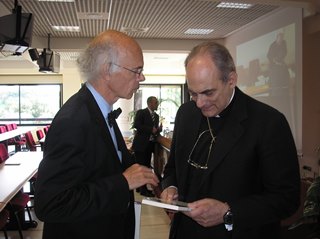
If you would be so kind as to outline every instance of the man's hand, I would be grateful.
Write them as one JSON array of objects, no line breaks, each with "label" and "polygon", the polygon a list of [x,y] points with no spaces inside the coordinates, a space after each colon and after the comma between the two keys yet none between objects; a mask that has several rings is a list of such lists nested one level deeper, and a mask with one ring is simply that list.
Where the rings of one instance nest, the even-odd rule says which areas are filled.
[{"label": "man's hand", "polygon": [[[165,201],[170,202],[178,199],[178,191],[176,187],[166,187],[168,188],[164,189],[160,196],[161,199]],[[167,210],[166,210],[168,215],[172,221],[174,215],[176,212],[177,211]]]},{"label": "man's hand", "polygon": [[176,187],[167,187],[167,188],[163,190],[160,196],[161,199],[165,201],[170,202],[174,200],[177,200],[178,198],[178,192]]},{"label": "man's hand", "polygon": [[217,200],[208,198],[206,198],[190,203],[188,203],[188,208],[189,206],[192,210],[188,212],[184,212],[184,214],[190,217],[203,227],[209,227],[217,225],[223,223],[223,218],[224,214],[228,211],[229,207],[227,204]]},{"label": "man's hand", "polygon": [[146,184],[150,184],[153,186],[157,186],[159,182],[159,180],[152,170],[152,169],[146,167],[138,164],[135,164],[128,168],[127,168],[123,174],[127,181],[129,186],[129,189],[132,190],[142,186]]}]

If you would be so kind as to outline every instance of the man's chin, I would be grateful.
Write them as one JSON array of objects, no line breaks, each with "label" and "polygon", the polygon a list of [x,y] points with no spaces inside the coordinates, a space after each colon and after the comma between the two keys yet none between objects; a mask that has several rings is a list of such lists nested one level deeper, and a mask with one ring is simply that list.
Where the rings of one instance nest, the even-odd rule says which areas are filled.
[{"label": "man's chin", "polygon": [[215,112],[208,110],[201,110],[202,114],[206,117],[213,117],[217,115],[216,112]]},{"label": "man's chin", "polygon": [[131,99],[134,93],[136,93],[136,90],[132,90],[134,91],[130,91],[132,92],[128,94],[125,98],[126,99]]}]

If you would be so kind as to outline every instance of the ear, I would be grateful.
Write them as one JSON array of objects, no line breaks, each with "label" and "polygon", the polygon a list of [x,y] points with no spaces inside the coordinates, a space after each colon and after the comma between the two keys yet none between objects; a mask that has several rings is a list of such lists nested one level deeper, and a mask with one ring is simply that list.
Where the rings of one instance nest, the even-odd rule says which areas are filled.
[{"label": "ear", "polygon": [[236,87],[238,76],[236,72],[234,71],[232,71],[229,75],[229,79],[228,83],[232,88]]},{"label": "ear", "polygon": [[111,70],[112,64],[110,63],[106,63],[108,64],[104,64],[103,68],[102,66],[104,72],[105,72],[106,75],[110,76],[111,74]]},{"label": "ear", "polygon": [[105,64],[101,66],[101,70],[100,71],[101,77],[105,79],[105,80],[109,80],[110,79],[112,74],[111,71],[111,66],[112,68],[111,64]]}]

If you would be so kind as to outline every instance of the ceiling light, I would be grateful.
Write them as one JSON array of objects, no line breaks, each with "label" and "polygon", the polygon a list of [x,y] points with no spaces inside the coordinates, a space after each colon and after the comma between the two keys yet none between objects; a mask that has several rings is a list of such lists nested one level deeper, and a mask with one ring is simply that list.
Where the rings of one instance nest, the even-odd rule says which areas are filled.
[{"label": "ceiling light", "polygon": [[109,16],[109,13],[106,12],[106,13],[93,12],[89,13],[90,12],[85,13],[87,12],[82,13],[78,12],[77,15],[78,19],[96,20],[108,20]]},{"label": "ceiling light", "polygon": [[18,55],[19,55],[25,52],[28,48],[28,46],[24,46],[19,44],[18,45],[8,44],[4,44],[0,46],[0,50],[2,54],[2,50],[3,52],[7,52],[16,53]]},{"label": "ceiling light", "polygon": [[80,32],[80,27],[78,26],[52,26],[53,30],[56,31],[72,32]]},{"label": "ceiling light", "polygon": [[74,0],[37,0],[40,2],[74,2]]},{"label": "ceiling light", "polygon": [[243,9],[247,9],[253,6],[253,4],[241,3],[224,2],[221,2],[221,3],[217,5],[217,7],[224,8],[234,8]]},{"label": "ceiling light", "polygon": [[205,35],[209,34],[215,30],[211,29],[190,29],[192,28],[188,29],[188,30],[184,32],[184,34],[197,35]]},{"label": "ceiling light", "polygon": [[142,28],[136,27],[121,27],[121,31],[120,29],[121,32],[132,33],[144,33],[148,31],[149,29],[149,27]]}]

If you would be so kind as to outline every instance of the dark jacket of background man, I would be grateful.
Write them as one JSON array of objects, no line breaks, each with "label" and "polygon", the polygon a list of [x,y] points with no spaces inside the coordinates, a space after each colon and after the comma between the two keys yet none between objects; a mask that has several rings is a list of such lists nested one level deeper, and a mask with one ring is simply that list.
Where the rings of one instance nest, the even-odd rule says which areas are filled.
[{"label": "dark jacket of background man", "polygon": [[154,111],[155,117],[155,122],[153,122],[148,108],[144,108],[146,109],[138,110],[136,114],[134,123],[134,127],[137,130],[133,141],[133,145],[132,147],[134,151],[145,151],[148,145],[148,143],[152,134],[152,128],[154,127],[158,128],[159,126],[159,115],[155,112]]}]

